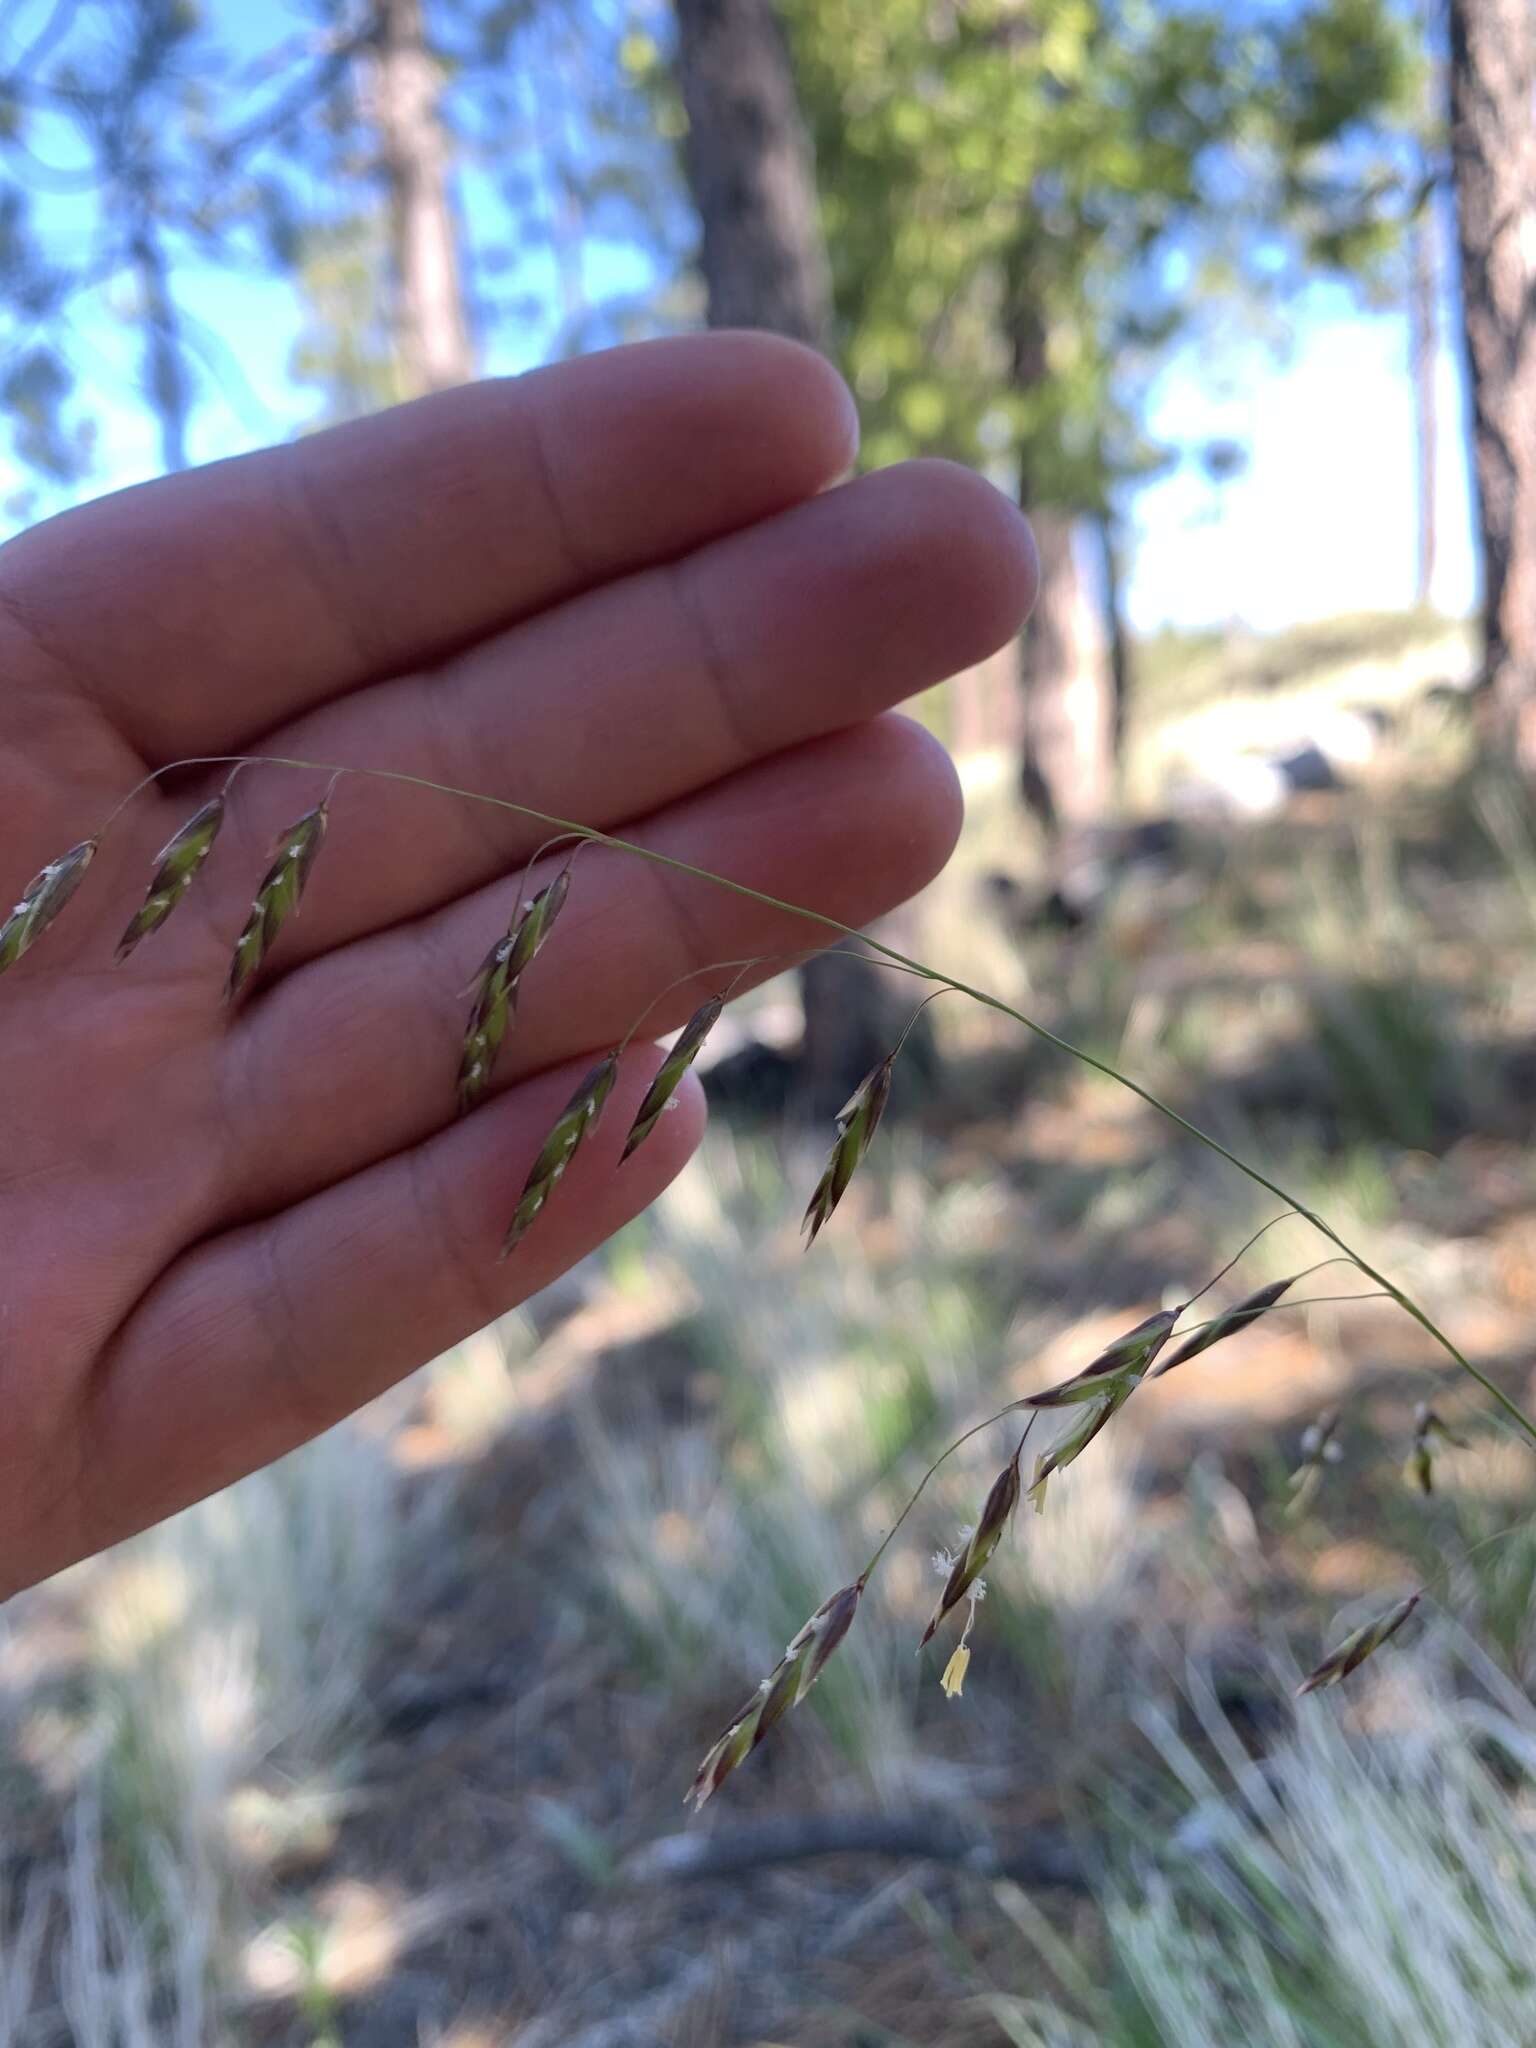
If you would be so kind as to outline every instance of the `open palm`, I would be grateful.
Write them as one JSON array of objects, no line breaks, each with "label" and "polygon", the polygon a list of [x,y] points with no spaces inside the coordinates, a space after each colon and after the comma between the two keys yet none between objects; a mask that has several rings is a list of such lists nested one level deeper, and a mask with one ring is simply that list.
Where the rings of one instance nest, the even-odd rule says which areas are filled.
[{"label": "open palm", "polygon": [[[1019,626],[1034,575],[1027,529],[1003,499],[965,471],[921,462],[825,491],[848,464],[854,423],[846,393],[817,357],[764,336],[728,335],[658,343],[432,398],[352,427],[114,496],[30,531],[0,552],[0,886],[18,892],[42,865],[91,833],[146,770],[190,756],[252,751],[408,771],[574,816],[856,924],[891,908],[938,870],[958,829],[956,786],[944,754],[886,707],[996,647]],[[696,1143],[703,1111],[697,1089],[620,1170],[621,1136],[657,1062],[647,1043],[628,1053],[610,1111],[540,1224],[505,1265],[496,1250],[531,1159],[589,1055],[614,1043],[662,985],[706,962],[803,943],[804,927],[725,892],[600,848],[583,854],[568,906],[529,983],[487,1104],[456,1122],[453,1085],[469,977],[506,920],[538,827],[491,808],[364,777],[343,781],[308,895],[246,1004],[220,1005],[231,947],[275,838],[324,794],[325,777],[266,767],[238,778],[219,846],[175,917],[119,968],[111,955],[163,841],[223,780],[223,771],[180,771],[124,812],[67,911],[0,983],[5,1136],[0,1172],[0,1593],[14,1590],[275,1458],[554,1277],[652,1200]],[[705,983],[677,987],[646,1029],[672,1029],[701,997]]]}]

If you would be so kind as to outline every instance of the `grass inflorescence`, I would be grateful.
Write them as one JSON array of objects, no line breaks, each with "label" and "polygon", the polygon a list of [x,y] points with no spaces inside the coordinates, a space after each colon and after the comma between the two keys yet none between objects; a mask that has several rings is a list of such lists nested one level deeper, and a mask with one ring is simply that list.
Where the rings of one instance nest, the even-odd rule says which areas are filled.
[{"label": "grass inflorescence", "polygon": [[[513,918],[474,971],[457,1075],[457,1109],[468,1114],[485,1099],[515,1015],[522,980],[550,938],[572,889],[574,856],[592,843],[673,869],[819,927],[823,935],[861,938],[864,963],[891,967],[933,985],[925,1003],[945,991],[966,995],[1115,1082],[1285,1205],[1280,1217],[1302,1219],[1335,1248],[1335,1256],[1249,1293],[1200,1323],[1178,1328],[1187,1311],[1222,1280],[1249,1247],[1245,1245],[1199,1293],[1162,1307],[1107,1344],[1067,1379],[1017,1400],[956,1438],[930,1467],[858,1578],[824,1601],[791,1639],[783,1656],[707,1752],[687,1795],[696,1810],[806,1696],[853,1626],[864,1590],[939,1465],[980,1429],[1022,1410],[1029,1418],[955,1557],[946,1557],[944,1590],[921,1638],[920,1649],[956,1609],[965,1606],[964,1628],[941,1681],[951,1698],[962,1691],[986,1566],[1015,1520],[1021,1497],[1044,1511],[1049,1480],[1087,1450],[1141,1386],[1289,1308],[1313,1304],[1288,1298],[1299,1282],[1325,1265],[1348,1264],[1409,1316],[1481,1387],[1528,1442],[1536,1446],[1536,1423],[1459,1349],[1417,1301],[1368,1262],[1321,1215],[1106,1059],[1073,1044],[1003,1000],[818,913],[627,841],[515,802],[393,771],[359,770],[275,757],[218,757],[233,772],[221,793],[192,812],[158,855],[147,894],[122,934],[119,961],[166,923],[214,854],[235,774],[263,765],[330,775],[325,796],[281,835],[234,944],[224,995],[231,1002],[253,987],[288,922],[296,915],[324,845],[334,788],[348,774],[370,775],[505,809],[554,831],[527,866]],[[514,1254],[552,1199],[614,1089],[619,1058],[649,1012],[583,1079],[545,1137],[523,1183],[501,1243],[502,1259]],[[906,1032],[865,1077],[836,1118],[830,1157],[807,1202],[802,1226],[809,1249],[832,1218],[876,1138],[893,1086]],[[63,852],[28,883],[0,930],[0,974],[15,965],[61,917],[134,790],[94,836]],[[655,1128],[722,1014],[734,983],[697,1007],[668,1051],[626,1134],[621,1160],[628,1160]],[[1423,1586],[1347,1637],[1300,1685],[1302,1695],[1338,1684],[1399,1632],[1425,1595]],[[1327,1467],[1340,1456],[1338,1412],[1329,1412],[1309,1429],[1290,1493],[1293,1513],[1309,1506]],[[1407,1476],[1423,1495],[1433,1492],[1433,1453],[1441,1443],[1461,1445],[1426,1403],[1416,1418]],[[574,848],[551,881],[529,896],[529,879],[538,856],[563,843]],[[1021,1462],[1034,1424],[1054,1416],[1058,1433],[1039,1448],[1027,1480]],[[765,961],[718,963],[747,972]]]}]

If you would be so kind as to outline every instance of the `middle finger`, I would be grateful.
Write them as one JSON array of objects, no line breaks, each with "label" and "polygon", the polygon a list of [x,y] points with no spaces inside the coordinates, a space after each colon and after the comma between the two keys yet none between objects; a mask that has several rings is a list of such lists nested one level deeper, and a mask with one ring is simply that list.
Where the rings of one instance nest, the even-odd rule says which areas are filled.
[{"label": "middle finger", "polygon": [[[1027,529],[1010,503],[974,474],[946,463],[918,462],[869,476],[699,551],[675,566],[634,575],[493,637],[432,673],[372,687],[271,735],[263,750],[352,766],[392,769],[506,797],[601,829],[647,813],[779,750],[858,723],[989,653],[1016,630],[1032,593],[1033,557]],[[357,778],[337,790],[332,830],[303,910],[273,960],[277,972],[445,904],[509,871],[548,831],[518,815],[403,785]],[[220,874],[262,871],[271,841],[320,795],[321,780],[269,769],[245,775],[218,856]]]},{"label": "middle finger", "polygon": [[[242,1017],[221,1047],[221,1127],[229,1136],[220,1227],[265,1215],[428,1137],[454,1117],[455,1078],[467,1010],[466,983],[507,920],[509,887],[501,881],[415,923],[354,944],[292,975]],[[857,926],[910,897],[942,866],[958,834],[961,803],[949,759],[922,727],[892,716],[764,762],[645,821],[629,835],[652,848]],[[499,1089],[579,1053],[606,1050],[642,1020],[647,1038],[674,1029],[731,974],[702,974],[646,1009],[676,978],[742,956],[773,955],[751,982],[780,970],[784,949],[820,943],[814,926],[701,881],[609,849],[589,848],[577,860],[567,906],[529,973],[496,1074]]]}]

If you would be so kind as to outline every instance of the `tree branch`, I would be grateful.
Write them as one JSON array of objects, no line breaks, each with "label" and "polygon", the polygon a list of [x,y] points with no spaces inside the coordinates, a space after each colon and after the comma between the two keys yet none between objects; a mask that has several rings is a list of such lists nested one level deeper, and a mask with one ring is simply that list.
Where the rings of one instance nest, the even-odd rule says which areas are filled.
[{"label": "tree branch", "polygon": [[659,1837],[630,1854],[621,1866],[624,1879],[637,1884],[694,1882],[745,1874],[759,1869],[836,1855],[915,1859],[961,1866],[986,1877],[1007,1878],[1029,1885],[1087,1891],[1090,1881],[1083,1860],[1064,1831],[1056,1828],[995,1829],[946,1811],[919,1811],[911,1813],[853,1812],[766,1816],[749,1824]]}]

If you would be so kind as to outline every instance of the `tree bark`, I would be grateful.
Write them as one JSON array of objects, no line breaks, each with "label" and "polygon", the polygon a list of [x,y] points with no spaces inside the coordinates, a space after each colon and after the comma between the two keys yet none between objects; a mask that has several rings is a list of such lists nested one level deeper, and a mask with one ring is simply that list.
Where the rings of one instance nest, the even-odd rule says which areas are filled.
[{"label": "tree bark", "polygon": [[[811,141],[801,113],[788,48],[770,0],[675,0],[678,81],[688,122],[683,161],[701,225],[701,262],[711,327],[763,327],[830,352],[832,317],[830,270],[818,213]],[[878,974],[829,953],[809,962],[800,975],[804,1029],[796,1091],[803,1110],[815,1117],[834,1115],[865,1073],[888,1051],[897,1028],[893,1003]],[[921,1039],[908,1050],[921,1058]]]},{"label": "tree bark", "polygon": [[440,114],[441,73],[425,39],[422,0],[377,0],[377,29],[373,61],[372,98],[390,214],[391,254],[395,302],[392,321],[404,384],[413,396],[471,380],[476,369],[460,269],[458,233],[451,197],[449,140]]},{"label": "tree bark", "polygon": [[[1021,790],[1027,806],[1053,841],[1101,820],[1112,805],[1115,790],[1117,738],[1125,718],[1124,677],[1117,678],[1109,635],[1083,576],[1077,543],[1077,522],[1070,509],[1038,503],[1027,460],[1021,467],[1020,500],[1029,514],[1039,555],[1040,581],[1035,607],[1020,643],[1020,676],[1024,703]],[[1010,320],[1014,380],[1026,389],[1045,375],[1047,337],[1028,296],[1028,266],[1021,263],[1014,286]]]},{"label": "tree bark", "polygon": [[1110,749],[1112,774],[1123,758],[1133,679],[1133,660],[1124,607],[1124,582],[1120,525],[1113,512],[1103,511],[1094,522],[1100,557],[1104,621],[1107,629],[1109,675],[1111,688]]},{"label": "tree bark", "polygon": [[1422,610],[1431,604],[1437,554],[1437,436],[1436,365],[1438,334],[1433,198],[1427,200],[1411,230],[1409,296],[1410,368],[1414,397],[1414,429],[1417,521],[1416,532],[1415,603]]},{"label": "tree bark", "polygon": [[688,122],[684,162],[702,227],[701,261],[711,326],[767,327],[825,351],[831,342],[831,288],[829,267],[817,211],[813,159],[782,31],[769,0],[676,0],[679,81]]},{"label": "tree bark", "polygon": [[1116,698],[1107,636],[1083,575],[1078,553],[1076,521],[1061,511],[1033,509],[1030,514],[1040,560],[1040,591],[1020,648],[1025,710],[1022,783],[1026,801],[1050,837],[1060,838],[1103,819],[1114,801]]},{"label": "tree bark", "polygon": [[1450,111],[1464,328],[1471,383],[1477,510],[1484,574],[1485,682],[1501,738],[1527,772],[1536,772],[1536,9],[1530,0],[1450,0]]}]

